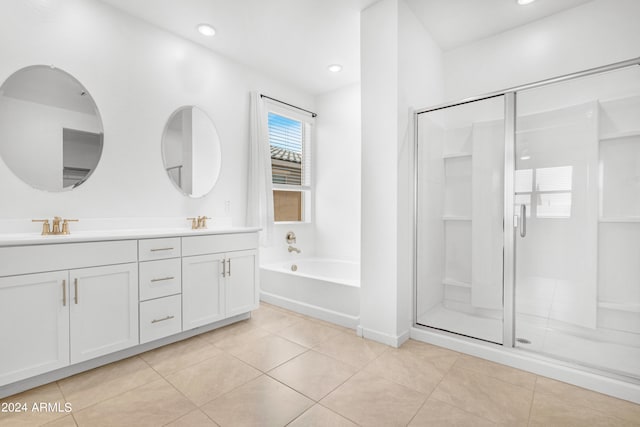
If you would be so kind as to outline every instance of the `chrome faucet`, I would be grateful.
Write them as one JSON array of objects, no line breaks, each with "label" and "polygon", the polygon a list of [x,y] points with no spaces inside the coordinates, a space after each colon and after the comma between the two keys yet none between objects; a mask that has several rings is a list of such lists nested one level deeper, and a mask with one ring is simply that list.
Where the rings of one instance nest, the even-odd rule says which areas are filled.
[{"label": "chrome faucet", "polygon": [[288,251],[289,253],[294,252],[298,253],[298,254],[302,252],[301,250],[297,248],[292,246],[293,245],[289,245],[288,247]]}]

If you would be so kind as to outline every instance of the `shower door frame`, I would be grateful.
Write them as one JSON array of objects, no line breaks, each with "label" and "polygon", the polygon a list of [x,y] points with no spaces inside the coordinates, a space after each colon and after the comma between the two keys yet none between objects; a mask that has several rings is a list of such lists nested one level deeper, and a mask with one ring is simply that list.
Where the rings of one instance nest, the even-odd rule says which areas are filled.
[{"label": "shower door frame", "polygon": [[[503,266],[503,340],[502,347],[513,348],[515,343],[515,260],[516,218],[514,208],[514,201],[516,133],[516,108],[518,92],[526,90],[634,66],[640,66],[640,57],[635,58],[556,77],[518,86],[503,90],[413,111],[414,135],[413,226],[413,327],[431,330],[438,332],[443,332],[417,323],[418,306],[418,243],[417,238],[419,225],[418,220],[418,179],[419,115],[501,96],[504,96],[504,127],[505,131],[504,148],[505,155],[504,166]],[[458,336],[463,337],[453,332],[448,332]]]}]

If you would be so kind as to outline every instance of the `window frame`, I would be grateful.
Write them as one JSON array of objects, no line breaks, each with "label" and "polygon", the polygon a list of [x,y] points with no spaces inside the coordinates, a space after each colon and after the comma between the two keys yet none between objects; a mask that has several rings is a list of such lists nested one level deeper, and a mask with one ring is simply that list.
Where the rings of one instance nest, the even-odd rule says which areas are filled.
[{"label": "window frame", "polygon": [[[267,133],[267,142],[269,145],[269,153],[271,148],[270,133],[268,122],[269,113],[273,113],[302,123],[302,138],[303,150],[301,162],[301,185],[274,183],[272,174],[272,196],[278,191],[286,191],[299,192],[302,194],[301,221],[277,221],[275,218],[275,202],[274,205],[274,224],[299,224],[312,223],[313,217],[314,198],[315,194],[313,182],[314,163],[313,159],[315,136],[315,120],[310,114],[298,109],[264,98],[264,110]],[[271,169],[273,174],[273,163]]]}]

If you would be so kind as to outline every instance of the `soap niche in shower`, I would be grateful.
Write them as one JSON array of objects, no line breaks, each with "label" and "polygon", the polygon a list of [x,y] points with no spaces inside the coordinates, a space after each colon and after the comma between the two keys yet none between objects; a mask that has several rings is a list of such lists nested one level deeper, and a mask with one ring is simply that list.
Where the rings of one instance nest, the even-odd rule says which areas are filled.
[{"label": "soap niche in shower", "polygon": [[599,133],[599,180],[600,184],[599,201],[598,264],[598,327],[618,332],[622,341],[631,338],[623,333],[640,334],[640,251],[640,149],[640,95],[635,95],[599,101],[600,128]]}]

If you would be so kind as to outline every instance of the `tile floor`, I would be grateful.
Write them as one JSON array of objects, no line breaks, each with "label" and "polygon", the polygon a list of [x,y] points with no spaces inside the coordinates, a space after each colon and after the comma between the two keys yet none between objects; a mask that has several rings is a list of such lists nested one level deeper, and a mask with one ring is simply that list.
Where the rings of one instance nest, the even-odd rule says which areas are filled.
[{"label": "tile floor", "polygon": [[393,426],[453,425],[460,426],[522,425],[539,426],[640,426],[640,406],[525,372],[430,345],[410,340],[397,350],[359,337],[352,331],[265,304],[248,320],[56,382],[3,400],[9,402],[71,402],[73,409],[70,414],[45,412],[0,413],[0,426],[217,426],[343,426],[366,425]]}]

